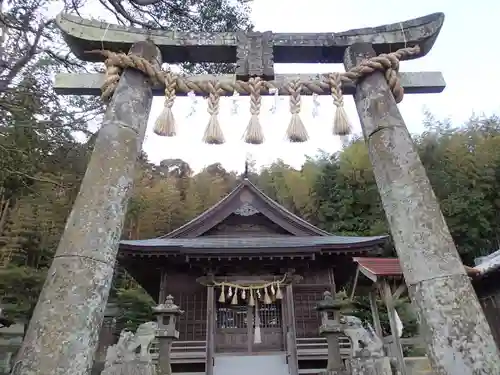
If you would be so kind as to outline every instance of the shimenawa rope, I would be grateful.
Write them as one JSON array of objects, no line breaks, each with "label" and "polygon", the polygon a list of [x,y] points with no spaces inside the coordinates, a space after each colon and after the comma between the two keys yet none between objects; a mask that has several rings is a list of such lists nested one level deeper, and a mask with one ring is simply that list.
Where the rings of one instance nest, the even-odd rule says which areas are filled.
[{"label": "shimenawa rope", "polygon": [[[87,53],[98,53],[106,57],[106,77],[102,87],[102,98],[106,103],[110,100],[119,81],[120,75],[125,68],[135,68],[148,76],[157,84],[165,85],[165,102],[164,109],[155,124],[154,133],[164,136],[172,136],[176,134],[174,117],[172,113],[172,108],[177,92],[193,92],[207,97],[208,109],[210,119],[203,138],[206,143],[215,144],[221,144],[225,141],[218,119],[220,96],[236,92],[250,95],[250,106],[251,118],[244,135],[245,143],[259,144],[264,141],[264,137],[258,116],[260,112],[261,100],[261,95],[277,89],[272,82],[264,81],[259,78],[251,78],[248,82],[237,80],[233,82],[195,82],[169,71],[162,71],[147,60],[139,56],[113,52],[105,50],[94,50]],[[342,83],[354,83],[361,78],[377,71],[383,72],[397,104],[403,100],[404,92],[398,74],[399,62],[419,53],[421,48],[417,46],[404,48],[392,53],[379,55],[366,60],[346,72],[329,74],[322,79],[314,81],[294,81],[279,90],[290,95],[290,111],[292,115],[290,124],[287,130],[287,138],[292,142],[302,142],[307,141],[308,137],[307,131],[299,115],[301,104],[301,92],[305,91],[320,94],[329,88],[336,110],[334,118],[333,134],[338,135],[348,135],[351,131],[351,125],[345,112],[342,91]]]}]

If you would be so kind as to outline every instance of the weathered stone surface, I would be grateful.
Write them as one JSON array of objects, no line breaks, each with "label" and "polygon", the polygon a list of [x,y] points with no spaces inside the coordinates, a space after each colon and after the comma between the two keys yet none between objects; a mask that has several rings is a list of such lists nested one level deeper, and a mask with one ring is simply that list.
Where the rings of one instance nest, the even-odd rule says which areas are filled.
[{"label": "weathered stone surface", "polygon": [[350,359],[351,375],[392,375],[389,359],[386,357],[379,358],[367,357],[354,357]]},{"label": "weathered stone surface", "polygon": [[[368,143],[370,157],[386,214],[408,288],[423,328],[423,334],[434,371],[442,375],[460,375],[500,374],[500,357],[488,325],[471,284],[467,277],[422,164],[419,158],[408,131],[382,73],[376,72],[362,80],[359,84],[354,98],[365,138]],[[358,44],[347,49],[344,63],[347,69],[374,55],[372,47],[366,44]]]},{"label": "weathered stone surface", "polygon": [[[433,366],[436,374],[500,374],[500,362],[498,358],[498,350],[492,338],[491,331],[482,314],[477,314],[481,307],[475,295],[470,296],[470,281],[466,275],[454,275],[430,280],[425,280],[414,284],[409,287],[409,292],[414,305],[417,309],[421,332],[430,346],[440,349],[428,351],[429,358],[432,364],[445,364],[440,366]],[[427,300],[436,301],[430,307]],[[443,306],[443,309],[437,309],[436,306]]]},{"label": "weathered stone surface", "polygon": [[247,80],[251,77],[260,77],[267,80],[274,80],[274,66],[272,36],[272,32],[251,32],[247,33],[239,32],[237,35],[238,44],[236,54],[236,77],[240,80]]},{"label": "weathered stone surface", "polygon": [[[56,74],[56,79],[54,87],[56,92],[61,95],[101,95],[101,87],[105,78],[104,74],[81,73],[81,74],[65,73]],[[407,94],[438,93],[442,92],[446,85],[442,73],[438,72],[404,72],[400,74],[401,84]],[[286,88],[290,83],[298,79],[303,82],[318,82],[322,81],[326,82],[326,77],[320,74],[291,74],[289,75],[276,75],[272,82],[274,86],[278,88],[280,95],[289,95],[289,91]],[[217,76],[207,75],[198,75],[187,78],[190,82],[199,83],[205,81],[217,81],[224,84],[233,83],[237,77],[234,75],[221,75]],[[343,84],[342,91],[344,95],[353,95],[355,92],[355,86],[351,84]],[[164,86],[157,85],[153,89],[153,94],[159,96],[164,96]],[[331,95],[331,91],[328,85],[322,85],[323,95]],[[312,95],[312,92],[304,85],[301,91],[301,95]],[[188,94],[177,89],[177,95],[179,96]],[[269,95],[268,91],[263,89],[261,95]],[[225,94],[232,95],[232,92]],[[197,92],[199,95],[203,92]]]},{"label": "weathered stone surface", "polygon": [[117,364],[103,370],[101,375],[156,375],[155,366],[151,362],[136,360],[130,362]]},{"label": "weathered stone surface", "polygon": [[[117,52],[128,50],[132,44],[147,39],[160,47],[164,63],[197,62],[236,63],[235,49],[242,46],[241,32],[222,32],[218,33],[153,30],[125,27],[92,20],[86,20],[74,15],[60,14],[57,18],[57,23],[72,51],[79,58],[86,61],[102,61],[103,57],[95,54],[86,54],[85,51],[104,48]],[[341,63],[345,49],[350,45],[360,42],[372,43],[378,53],[389,53],[408,45],[420,44],[421,52],[417,57],[423,56],[430,51],[439,33],[444,21],[444,13],[435,13],[423,17],[381,26],[358,29],[335,33],[276,33],[266,32],[265,40],[274,48],[274,62],[279,63]]]},{"label": "weathered stone surface", "polygon": [[170,354],[171,352],[172,344],[174,339],[169,337],[161,337],[159,340],[159,349],[158,366],[160,370],[162,375],[172,375],[171,360]]},{"label": "weathered stone surface", "polygon": [[[128,69],[124,73],[105,115],[103,126],[99,132],[95,147],[79,192],[38,302],[14,367],[13,375],[87,375],[90,371],[112,279],[117,250],[133,178],[133,171],[144,136],[152,100],[151,83],[142,73]],[[153,62],[158,62],[159,52],[149,41],[133,45],[131,52],[142,56]]]}]

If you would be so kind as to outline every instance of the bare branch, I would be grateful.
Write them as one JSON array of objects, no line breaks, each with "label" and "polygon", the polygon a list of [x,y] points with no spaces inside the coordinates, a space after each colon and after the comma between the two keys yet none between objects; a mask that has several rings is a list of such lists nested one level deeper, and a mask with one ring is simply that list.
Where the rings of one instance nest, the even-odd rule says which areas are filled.
[{"label": "bare branch", "polygon": [[[25,52],[23,56],[18,59],[14,64],[10,70],[6,75],[0,82],[0,92],[4,92],[11,83],[12,81],[30,61],[37,53],[38,45],[43,34],[44,29],[54,21],[49,19],[49,21],[41,22],[35,34],[34,40],[32,44],[28,43],[29,47],[28,51]],[[25,38],[27,35],[25,33]]]},{"label": "bare branch", "polygon": [[56,181],[47,178],[31,176],[25,173],[19,171],[15,171],[8,168],[4,168],[4,171],[8,173],[25,177],[34,181],[46,183],[49,183],[57,186],[62,188],[65,187]]},{"label": "bare branch", "polygon": [[144,6],[151,5],[155,4],[161,1],[162,0],[130,0],[130,2],[140,6]]}]

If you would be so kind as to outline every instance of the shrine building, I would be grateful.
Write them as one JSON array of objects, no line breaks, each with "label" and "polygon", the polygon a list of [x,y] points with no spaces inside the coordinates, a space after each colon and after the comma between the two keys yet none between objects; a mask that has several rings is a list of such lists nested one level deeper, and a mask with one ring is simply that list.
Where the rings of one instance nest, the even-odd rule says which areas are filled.
[{"label": "shrine building", "polygon": [[[327,341],[319,336],[320,319],[314,307],[323,297],[324,291],[336,291],[352,287],[357,268],[354,258],[379,255],[389,236],[361,237],[337,236],[315,227],[292,213],[266,195],[246,178],[232,192],[215,205],[178,229],[155,239],[120,241],[118,263],[159,303],[165,301],[166,295],[172,295],[176,304],[185,312],[180,318],[177,328],[181,334],[171,351],[173,373],[213,374],[219,363],[230,371],[229,358],[248,358],[253,366],[259,358],[281,363],[284,369],[280,374],[311,374],[325,368],[327,357]],[[342,356],[348,357],[349,343],[346,337],[345,345],[341,345]],[[274,366],[270,361],[264,366]]]}]

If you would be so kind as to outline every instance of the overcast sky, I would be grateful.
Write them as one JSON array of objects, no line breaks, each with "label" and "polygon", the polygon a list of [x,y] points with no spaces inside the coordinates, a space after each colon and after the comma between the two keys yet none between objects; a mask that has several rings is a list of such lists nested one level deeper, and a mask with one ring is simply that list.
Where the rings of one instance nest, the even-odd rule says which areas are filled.
[{"label": "overcast sky", "polygon": [[[335,32],[402,21],[440,11],[446,16],[443,28],[431,52],[423,58],[402,64],[400,71],[442,71],[448,86],[442,94],[406,95],[399,107],[411,132],[416,133],[422,130],[422,112],[426,107],[439,118],[449,117],[457,124],[466,120],[473,114],[487,114],[498,113],[500,108],[500,96],[496,88],[500,83],[498,64],[500,53],[498,48],[500,4],[489,0],[462,1],[440,0],[401,1],[389,0],[378,2],[371,0],[338,1],[334,0],[310,0],[306,1],[274,0],[253,0],[252,17],[257,31],[292,32]],[[304,97],[301,116],[308,129],[311,138],[307,143],[290,144],[283,138],[290,119],[287,96],[282,98],[274,115],[269,110],[274,99],[267,97],[263,100],[261,119],[266,138],[265,143],[257,146],[245,144],[241,138],[249,119],[248,98],[239,98],[238,115],[231,115],[232,102],[230,98],[221,100],[220,122],[226,138],[226,144],[218,146],[204,145],[201,139],[208,120],[205,101],[199,97],[194,115],[187,117],[193,103],[189,98],[177,98],[174,109],[178,132],[175,138],[158,137],[152,131],[154,121],[161,110],[163,101],[161,97],[155,98],[147,132],[144,148],[151,161],[157,162],[169,158],[180,158],[186,161],[196,170],[215,162],[220,162],[229,170],[242,170],[245,158],[248,153],[257,161],[258,166],[267,165],[279,158],[296,167],[300,167],[304,160],[304,155],[315,155],[318,149],[334,152],[340,148],[340,142],[331,133],[334,108],[330,96],[320,97],[319,116],[313,117],[312,97]],[[279,73],[315,73],[344,70],[341,65],[277,64],[275,71]],[[346,98],[346,108],[356,132],[360,134],[360,126],[351,96]]]}]

